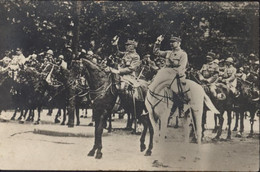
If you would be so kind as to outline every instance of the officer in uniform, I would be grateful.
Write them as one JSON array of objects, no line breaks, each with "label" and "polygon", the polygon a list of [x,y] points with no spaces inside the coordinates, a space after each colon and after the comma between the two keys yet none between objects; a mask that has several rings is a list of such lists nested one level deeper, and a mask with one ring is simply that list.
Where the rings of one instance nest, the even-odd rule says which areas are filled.
[{"label": "officer in uniform", "polygon": [[233,65],[234,61],[232,57],[228,57],[225,61],[226,63],[226,67],[225,67],[223,75],[219,78],[220,80],[221,81],[226,84],[226,85],[235,96],[238,96],[238,91],[236,89],[237,84],[237,80],[236,76],[237,70]]},{"label": "officer in uniform", "polygon": [[216,90],[216,86],[215,84],[218,78],[219,72],[218,59],[215,59],[216,56],[215,53],[212,52],[208,52],[207,57],[206,55],[207,63],[203,65],[201,69],[198,73],[200,81],[205,84],[209,86],[210,90],[210,91],[213,95],[215,98],[217,95]]},{"label": "officer in uniform", "polygon": [[158,72],[153,81],[149,86],[149,89],[152,91],[161,83],[165,81],[172,80],[174,79],[174,76],[179,75],[179,79],[180,79],[183,90],[184,96],[184,103],[188,103],[191,97],[186,88],[186,74],[185,74],[188,63],[188,59],[187,54],[184,50],[182,50],[180,46],[181,44],[181,39],[178,37],[173,37],[173,35],[170,39],[170,44],[172,48],[172,50],[162,51],[160,50],[160,46],[163,39],[162,35],[158,37],[156,42],[155,43],[153,51],[156,56],[160,56],[165,58],[165,67],[161,68]]},{"label": "officer in uniform", "polygon": [[137,74],[135,73],[136,69],[140,66],[141,62],[140,57],[137,53],[136,50],[138,43],[134,40],[127,40],[126,44],[125,42],[126,51],[124,52],[120,51],[118,47],[118,44],[119,36],[116,41],[112,44],[117,46],[117,52],[118,56],[122,57],[121,62],[118,69],[110,68],[108,69],[113,73],[118,74],[122,76],[121,79],[127,81],[125,82],[129,82],[135,86],[137,86],[138,85],[136,80],[135,78]]}]

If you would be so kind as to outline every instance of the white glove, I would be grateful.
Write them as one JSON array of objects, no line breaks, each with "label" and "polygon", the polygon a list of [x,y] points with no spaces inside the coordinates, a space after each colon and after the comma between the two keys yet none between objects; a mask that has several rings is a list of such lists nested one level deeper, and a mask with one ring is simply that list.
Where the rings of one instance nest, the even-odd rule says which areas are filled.
[{"label": "white glove", "polygon": [[158,38],[157,36],[156,44],[160,44],[164,38],[161,34]]},{"label": "white glove", "polygon": [[116,45],[118,45],[119,37],[116,35],[111,42],[113,43],[111,44],[115,46]]}]

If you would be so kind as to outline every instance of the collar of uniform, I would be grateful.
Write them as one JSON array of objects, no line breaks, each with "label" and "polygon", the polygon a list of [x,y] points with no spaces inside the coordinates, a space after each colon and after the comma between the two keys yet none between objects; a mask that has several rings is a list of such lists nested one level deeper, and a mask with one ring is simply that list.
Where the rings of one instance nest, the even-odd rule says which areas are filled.
[{"label": "collar of uniform", "polygon": [[179,47],[175,49],[174,48],[173,52],[178,51],[180,51],[182,49]]},{"label": "collar of uniform", "polygon": [[131,51],[126,52],[129,53],[135,53],[137,51],[135,49]]}]

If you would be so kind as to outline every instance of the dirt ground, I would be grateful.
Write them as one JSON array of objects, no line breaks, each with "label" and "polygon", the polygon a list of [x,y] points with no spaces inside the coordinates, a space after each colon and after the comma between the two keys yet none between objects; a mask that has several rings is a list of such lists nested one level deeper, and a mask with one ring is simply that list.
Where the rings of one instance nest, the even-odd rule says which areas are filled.
[{"label": "dirt ground", "polygon": [[[103,158],[98,160],[93,157],[88,157],[87,154],[92,147],[94,142],[94,138],[74,137],[63,137],[42,135],[33,133],[35,126],[29,123],[21,124],[17,122],[2,120],[9,118],[11,113],[2,112],[0,126],[0,169],[45,170],[136,170],[169,171],[191,171],[195,170],[232,171],[259,171],[259,118],[257,117],[255,123],[255,133],[254,138],[246,138],[249,132],[249,119],[245,119],[245,132],[241,138],[235,137],[236,132],[232,132],[232,139],[229,141],[222,140],[217,142],[210,140],[216,135],[212,133],[213,123],[213,117],[209,116],[207,120],[207,129],[205,133],[205,140],[200,146],[193,143],[184,144],[184,133],[182,127],[176,129],[172,127],[168,128],[168,138],[164,141],[159,143],[155,143],[152,155],[151,157],[144,156],[144,152],[140,152],[140,142],[139,144],[140,135],[131,134],[131,132],[120,129],[115,130],[107,136],[103,137]],[[52,124],[50,120],[54,120],[54,116],[48,117],[44,115],[42,117],[43,122],[39,125],[56,125],[61,128],[67,126],[61,126],[57,124]],[[112,125],[116,128],[121,128],[125,126],[125,119],[118,120],[116,116]],[[81,119],[82,129],[89,129],[86,125],[90,120],[90,118],[85,119]],[[224,126],[222,138],[225,138],[227,133]],[[149,135],[146,136],[146,146],[148,146]]]}]

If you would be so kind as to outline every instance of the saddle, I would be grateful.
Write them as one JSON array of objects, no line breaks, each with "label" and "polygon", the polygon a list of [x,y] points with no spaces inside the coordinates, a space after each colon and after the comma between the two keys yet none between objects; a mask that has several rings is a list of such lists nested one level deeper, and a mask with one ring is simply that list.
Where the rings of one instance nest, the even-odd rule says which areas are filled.
[{"label": "saddle", "polygon": [[130,96],[132,96],[138,101],[144,101],[145,99],[145,94],[148,86],[148,82],[144,80],[138,79],[140,80],[136,80],[135,77],[127,75],[123,75],[125,76],[120,76],[120,81],[118,85],[117,86],[119,90],[120,91]]}]

